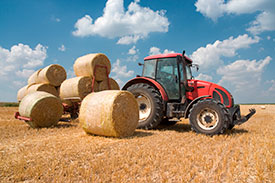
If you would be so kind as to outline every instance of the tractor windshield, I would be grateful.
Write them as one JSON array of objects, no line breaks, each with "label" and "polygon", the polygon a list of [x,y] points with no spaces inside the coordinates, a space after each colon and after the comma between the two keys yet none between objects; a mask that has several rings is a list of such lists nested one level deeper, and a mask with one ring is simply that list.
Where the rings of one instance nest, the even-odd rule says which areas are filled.
[{"label": "tractor windshield", "polygon": [[156,66],[157,60],[155,59],[151,59],[153,60],[146,60],[144,63],[143,72],[143,76],[146,77],[152,78],[155,79]]}]

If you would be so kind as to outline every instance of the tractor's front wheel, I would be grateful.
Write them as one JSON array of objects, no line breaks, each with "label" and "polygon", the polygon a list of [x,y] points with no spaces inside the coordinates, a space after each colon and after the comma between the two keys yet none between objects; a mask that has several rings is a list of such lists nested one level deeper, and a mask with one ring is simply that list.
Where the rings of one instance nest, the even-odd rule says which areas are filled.
[{"label": "tractor's front wheel", "polygon": [[229,115],[228,111],[224,105],[218,101],[209,99],[205,99],[200,101],[194,105],[190,111],[189,118],[190,123],[191,127],[195,132],[210,135],[220,134],[224,132],[227,128],[229,123]]},{"label": "tractor's front wheel", "polygon": [[163,102],[160,94],[158,90],[157,90],[153,87],[147,84],[143,83],[136,83],[138,84],[134,84],[127,88],[127,91],[131,92],[135,97],[138,103],[139,107],[139,121],[138,128],[148,129],[152,129],[158,126],[163,117]]}]

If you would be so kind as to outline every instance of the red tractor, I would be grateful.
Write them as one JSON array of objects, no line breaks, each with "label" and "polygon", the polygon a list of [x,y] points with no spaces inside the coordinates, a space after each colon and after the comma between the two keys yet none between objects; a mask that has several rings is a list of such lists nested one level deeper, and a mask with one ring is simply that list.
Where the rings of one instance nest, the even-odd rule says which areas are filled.
[{"label": "red tractor", "polygon": [[139,114],[140,118],[138,127],[145,129],[152,129],[156,127],[161,123],[176,123],[176,121],[171,121],[171,119],[189,118],[191,127],[195,132],[210,135],[219,134],[225,132],[226,129],[232,129],[235,125],[239,125],[247,121],[256,111],[255,109],[250,109],[250,113],[247,115],[242,117],[240,113],[240,109],[239,105],[234,105],[234,100],[229,91],[218,85],[210,82],[194,79],[191,72],[191,67],[195,67],[198,69],[197,65],[192,64],[192,60],[186,56],[184,50],[183,54],[177,53],[164,54],[149,56],[144,59],[144,64],[139,63],[139,65],[143,65],[143,71],[142,76],[139,76],[127,82],[122,89],[127,90],[134,94],[139,104]]}]

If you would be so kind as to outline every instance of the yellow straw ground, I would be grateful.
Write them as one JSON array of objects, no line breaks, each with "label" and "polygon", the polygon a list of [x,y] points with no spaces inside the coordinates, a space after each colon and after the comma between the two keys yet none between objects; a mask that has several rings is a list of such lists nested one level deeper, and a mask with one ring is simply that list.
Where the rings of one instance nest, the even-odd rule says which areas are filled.
[{"label": "yellow straw ground", "polygon": [[0,182],[86,182],[271,182],[275,182],[274,174],[275,156],[275,105],[266,105],[266,109],[256,106],[241,106],[242,112],[247,113],[250,107],[255,107],[257,111],[256,115],[251,118],[249,122],[235,128],[226,134],[211,137],[197,134],[191,131],[187,119],[171,127],[161,127],[156,130],[136,130],[134,136],[120,139],[88,135],[79,127],[77,121],[69,123],[61,122],[56,127],[40,129],[31,129],[25,122],[13,119],[13,113],[17,111],[16,107],[0,107]]}]

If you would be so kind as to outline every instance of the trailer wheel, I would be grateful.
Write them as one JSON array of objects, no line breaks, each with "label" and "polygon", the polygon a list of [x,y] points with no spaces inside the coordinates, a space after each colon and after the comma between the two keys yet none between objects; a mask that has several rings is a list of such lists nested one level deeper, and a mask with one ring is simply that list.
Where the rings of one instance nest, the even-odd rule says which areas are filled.
[{"label": "trailer wheel", "polygon": [[138,128],[147,129],[152,129],[158,126],[163,117],[163,102],[160,94],[158,90],[157,90],[153,87],[147,84],[143,83],[136,83],[138,84],[134,84],[127,88],[127,91],[131,92],[135,97],[138,103],[139,107],[139,121]]},{"label": "trailer wheel", "polygon": [[73,112],[75,113],[70,113],[70,116],[72,120],[77,119],[79,115],[78,112]]},{"label": "trailer wheel", "polygon": [[218,101],[209,99],[204,99],[206,100],[201,100],[193,106],[191,110],[190,109],[189,119],[192,130],[193,130],[198,133],[202,133],[208,135],[222,134],[228,127],[229,121],[229,114],[227,109],[223,104]]}]

